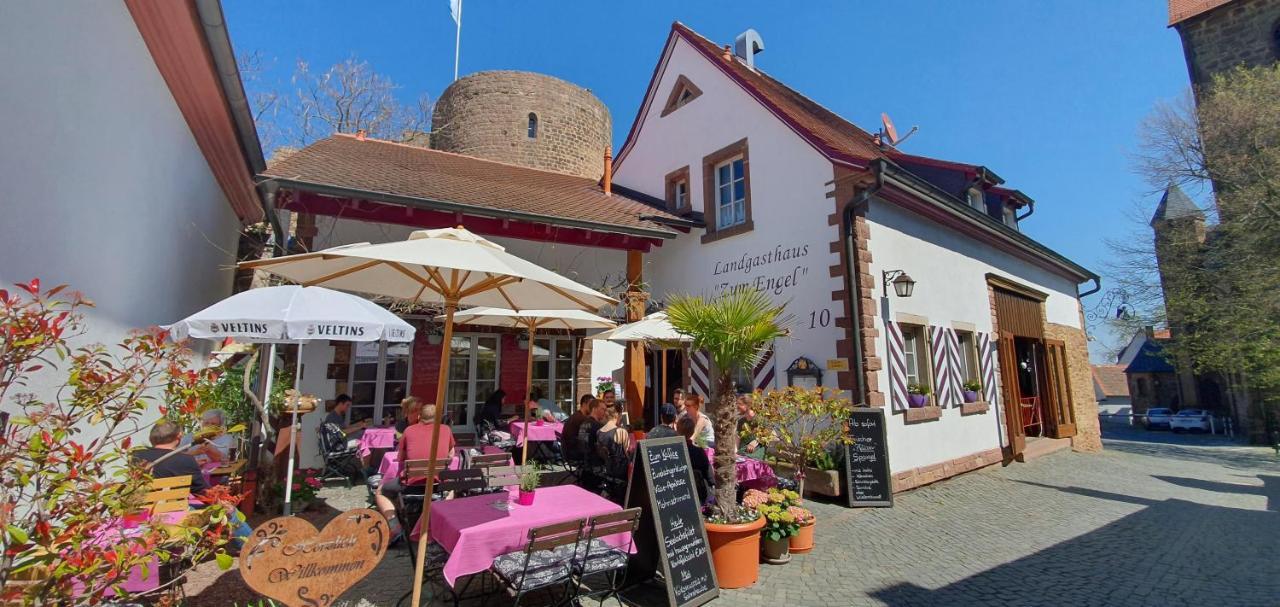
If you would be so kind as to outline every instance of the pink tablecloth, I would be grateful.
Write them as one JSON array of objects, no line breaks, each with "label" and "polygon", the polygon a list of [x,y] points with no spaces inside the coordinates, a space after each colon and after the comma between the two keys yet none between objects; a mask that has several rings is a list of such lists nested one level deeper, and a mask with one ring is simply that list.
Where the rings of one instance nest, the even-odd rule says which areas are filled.
[{"label": "pink tablecloth", "polygon": [[[777,485],[777,478],[773,470],[769,465],[762,461],[738,455],[735,459],[735,463],[737,479],[740,485],[748,489],[768,489]],[[715,448],[705,448],[709,460],[714,467]]]},{"label": "pink tablecloth", "polygon": [[358,455],[363,458],[368,456],[373,449],[390,449],[396,446],[396,436],[394,428],[368,428],[363,431],[359,440]]},{"label": "pink tablecloth", "polygon": [[[127,593],[140,593],[154,590],[159,587],[159,556],[153,556],[144,574],[143,566],[136,566],[132,568],[127,579],[122,585],[122,589]],[[102,528],[91,542],[99,545],[118,544],[125,538],[136,537],[142,533],[137,527],[127,528],[123,519],[118,519],[111,524]],[[187,515],[189,511],[179,511],[160,514],[154,517],[152,522],[170,525],[178,525]],[[83,590],[83,586],[77,583],[77,594]],[[107,595],[115,595],[112,591],[108,590]]]},{"label": "pink tablecloth", "polygon": [[[527,545],[529,530],[536,527],[620,511],[621,507],[600,496],[572,485],[537,488],[534,504],[522,507],[515,502],[515,493],[500,493],[436,502],[432,504],[431,537],[450,553],[443,570],[446,581],[451,585],[461,576],[479,573],[488,569],[496,557],[506,553],[521,550]],[[630,534],[620,534],[604,539],[611,545],[621,548],[631,548]],[[410,537],[417,539],[416,533]]]},{"label": "pink tablecloth", "polygon": [[541,426],[535,422],[531,422],[527,425],[523,422],[510,422],[509,430],[516,445],[523,445],[526,438],[532,442],[557,440],[557,434],[563,430],[563,423],[543,422]]}]

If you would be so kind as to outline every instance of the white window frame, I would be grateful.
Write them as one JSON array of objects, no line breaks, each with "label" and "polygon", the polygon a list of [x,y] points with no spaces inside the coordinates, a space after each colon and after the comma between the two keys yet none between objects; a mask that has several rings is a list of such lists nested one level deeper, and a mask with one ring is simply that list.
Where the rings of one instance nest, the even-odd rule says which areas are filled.
[{"label": "white window frame", "polygon": [[[746,208],[745,159],[741,154],[722,162],[714,166],[714,186],[717,230],[728,229],[746,222]],[[742,198],[734,198],[734,187],[738,182],[742,182]],[[729,171],[729,179],[727,183],[721,180],[721,169],[727,167]],[[728,203],[722,200],[722,191],[728,191]],[[741,171],[735,175],[734,170],[735,165],[741,167]]]},{"label": "white window frame", "polygon": [[[469,431],[475,427],[473,421],[478,408],[484,405],[484,399],[479,398],[478,373],[478,358],[468,354],[467,397],[467,403],[471,406],[464,412],[464,419],[459,423],[452,424],[450,428],[462,431]],[[501,388],[502,370],[502,334],[496,333],[453,333],[453,338],[466,338],[470,340],[472,350],[475,350],[475,339],[489,338],[496,340],[495,353],[495,366],[494,389]],[[445,414],[449,412],[449,406],[454,403],[449,403],[449,384],[455,381],[463,381],[450,379],[450,375],[446,369],[445,401],[443,405]],[[451,344],[441,344],[445,347],[451,347]],[[524,402],[523,396],[519,402]]]},{"label": "white window frame", "polygon": [[[375,383],[372,421],[377,425],[381,425],[384,407],[399,407],[399,403],[385,403],[386,389],[388,381],[385,377],[388,359],[387,353],[389,344],[384,341],[378,343],[378,357],[375,380],[359,380],[359,383]],[[360,346],[360,342],[352,342],[351,347],[351,355],[348,364],[348,376],[347,380],[348,394],[355,395],[354,385],[358,382],[355,378],[355,371],[358,358],[356,354],[357,350]],[[408,362],[404,383],[405,387],[405,395],[408,396],[411,390],[413,374],[413,342],[405,344],[409,349]],[[366,409],[371,405],[353,403],[346,413],[346,422],[351,423],[352,414],[357,408]],[[391,383],[401,383],[401,380],[392,380]]]},{"label": "white window frame", "polygon": [[980,380],[981,374],[975,332],[967,330],[955,330],[957,342],[960,352],[961,381],[966,382],[974,380]]},{"label": "white window frame", "polygon": [[[547,377],[544,381],[537,378],[537,366],[539,362],[536,358],[534,362],[535,368],[533,382],[546,381],[547,388],[543,396],[555,402],[555,383],[567,382],[570,388],[568,401],[556,403],[566,412],[572,413],[577,396],[576,391],[576,377],[577,345],[574,337],[565,335],[549,335],[547,336],[535,336],[535,342],[529,346],[534,348],[539,341],[548,343]],[[567,342],[569,346],[569,359],[571,364],[569,376],[562,378],[555,371],[555,360],[556,344],[560,342]],[[533,386],[529,386],[531,393]]]},{"label": "white window frame", "polygon": [[673,184],[673,190],[675,209],[680,210],[688,208],[689,204],[689,188],[687,179],[681,179]]},{"label": "white window frame", "polygon": [[[934,391],[931,370],[931,358],[929,350],[929,341],[926,335],[925,327],[919,325],[905,324],[900,324],[900,330],[903,340],[903,348],[904,368],[908,384],[918,384],[928,387],[931,393]],[[914,375],[911,368],[914,364],[916,368]]]}]

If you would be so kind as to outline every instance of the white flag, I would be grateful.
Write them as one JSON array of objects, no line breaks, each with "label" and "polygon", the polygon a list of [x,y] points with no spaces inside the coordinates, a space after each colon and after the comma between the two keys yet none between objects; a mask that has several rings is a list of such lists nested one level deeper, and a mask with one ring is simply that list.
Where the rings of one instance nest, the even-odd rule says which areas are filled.
[{"label": "white flag", "polygon": [[450,4],[450,9],[452,18],[460,27],[461,4],[461,0],[449,0]]}]

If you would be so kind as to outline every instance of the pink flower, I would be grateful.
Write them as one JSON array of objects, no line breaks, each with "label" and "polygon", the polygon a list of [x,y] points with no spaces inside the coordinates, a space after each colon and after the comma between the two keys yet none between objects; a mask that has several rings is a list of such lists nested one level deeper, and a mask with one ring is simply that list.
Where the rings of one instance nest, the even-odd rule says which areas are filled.
[{"label": "pink flower", "polygon": [[298,483],[294,483],[292,487],[294,491],[295,490],[296,491],[301,489],[301,485]]}]

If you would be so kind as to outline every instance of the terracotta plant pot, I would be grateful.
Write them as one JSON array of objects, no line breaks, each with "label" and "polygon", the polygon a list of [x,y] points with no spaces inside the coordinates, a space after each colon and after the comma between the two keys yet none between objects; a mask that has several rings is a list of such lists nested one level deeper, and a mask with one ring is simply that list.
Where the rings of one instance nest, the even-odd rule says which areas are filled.
[{"label": "terracotta plant pot", "polygon": [[789,546],[790,538],[785,538],[774,540],[764,538],[762,541],[762,562],[773,565],[780,565],[788,563],[790,559]]},{"label": "terracotta plant pot", "polygon": [[976,391],[964,390],[963,389],[962,394],[965,403],[970,403],[977,402],[978,398],[978,394]]},{"label": "terracotta plant pot", "polygon": [[717,578],[721,588],[729,589],[749,587],[757,581],[759,573],[760,532],[765,522],[763,517],[749,523],[739,524],[721,524],[706,522],[705,529],[707,534]]},{"label": "terracotta plant pot", "polygon": [[531,491],[527,491],[520,489],[517,496],[517,504],[524,506],[529,506],[533,504],[536,492],[536,490]]},{"label": "terracotta plant pot", "polygon": [[909,406],[912,408],[924,408],[928,403],[928,396],[919,394],[909,394]]},{"label": "terracotta plant pot", "polygon": [[797,534],[789,538],[789,551],[792,553],[806,553],[812,550],[814,546],[814,536],[815,522],[812,521],[807,524],[801,526]]}]

